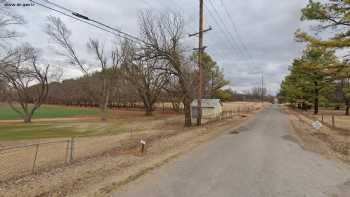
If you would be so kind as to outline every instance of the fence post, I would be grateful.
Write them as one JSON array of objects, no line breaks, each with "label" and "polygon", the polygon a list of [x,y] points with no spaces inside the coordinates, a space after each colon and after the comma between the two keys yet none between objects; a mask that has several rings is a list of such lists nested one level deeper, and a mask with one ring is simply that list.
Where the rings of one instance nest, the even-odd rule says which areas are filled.
[{"label": "fence post", "polygon": [[33,163],[32,170],[32,174],[36,173],[35,172],[35,168],[38,154],[39,146],[39,145],[38,143],[35,147],[35,153]]},{"label": "fence post", "polygon": [[332,127],[335,128],[335,118],[333,114],[332,117]]},{"label": "fence post", "polygon": [[320,121],[324,122],[324,115],[322,113],[322,120]]},{"label": "fence post", "polygon": [[70,140],[67,140],[66,151],[66,158],[65,163],[68,164],[69,162],[69,154]]},{"label": "fence post", "polygon": [[74,158],[74,139],[75,141],[74,137],[72,137],[70,143],[71,141],[70,148],[70,162],[72,162]]},{"label": "fence post", "polygon": [[133,138],[133,129],[131,127],[130,132],[130,138]]}]

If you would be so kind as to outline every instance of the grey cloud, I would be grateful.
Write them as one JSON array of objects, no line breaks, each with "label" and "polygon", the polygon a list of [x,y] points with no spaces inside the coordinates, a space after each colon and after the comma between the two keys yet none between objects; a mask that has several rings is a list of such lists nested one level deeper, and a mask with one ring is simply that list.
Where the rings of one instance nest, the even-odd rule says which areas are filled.
[{"label": "grey cloud", "polygon": [[[246,55],[240,54],[238,49],[234,50],[227,46],[228,40],[206,9],[206,26],[212,25],[214,30],[205,34],[205,42],[208,47],[208,51],[225,71],[227,78],[231,80],[234,89],[239,90],[248,89],[259,84],[259,73],[264,72],[266,79],[266,84],[271,93],[276,93],[283,78],[286,74],[293,59],[301,54],[303,46],[294,41],[294,32],[299,28],[306,28],[306,24],[300,23],[300,10],[308,2],[304,0],[211,0],[216,6],[222,17],[226,17],[222,4],[222,1],[232,16],[240,36],[237,36],[229,20],[225,20],[227,29],[231,32],[235,39],[241,38],[249,52],[251,59]],[[184,14],[186,25],[185,33],[192,33],[198,31],[198,14],[197,1],[181,0],[129,0],[125,1],[119,0],[83,0],[65,1],[51,0],[64,6],[80,12],[112,26],[119,28],[134,35],[138,33],[137,20],[139,11],[143,9],[154,9],[160,11],[176,11]],[[27,19],[28,23],[22,30],[28,35],[23,40],[29,41],[35,45],[41,47],[45,51],[50,51],[50,43],[43,31],[47,15],[61,16],[38,6],[28,8],[13,8]],[[86,42],[89,37],[98,37],[109,43],[113,40],[113,36],[101,31],[61,15],[62,19],[73,32],[72,37],[77,47],[84,57],[89,57],[86,51]],[[186,38],[186,45],[196,48],[196,40]],[[206,1],[211,13],[215,13],[208,1]],[[238,42],[232,47],[237,48]],[[52,51],[46,53],[52,55]],[[18,0],[25,2],[27,0]]]}]

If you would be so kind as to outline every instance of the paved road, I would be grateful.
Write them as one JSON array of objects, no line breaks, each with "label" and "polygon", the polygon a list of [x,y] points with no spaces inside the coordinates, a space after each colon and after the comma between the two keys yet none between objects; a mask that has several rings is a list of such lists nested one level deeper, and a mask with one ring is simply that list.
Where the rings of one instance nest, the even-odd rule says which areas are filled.
[{"label": "paved road", "polygon": [[328,160],[317,154],[303,150],[289,133],[287,117],[279,111],[276,105],[259,114],[256,118],[240,129],[241,133],[237,135],[225,134],[208,143],[203,145],[141,178],[113,195],[117,197],[241,197],[345,197],[350,197],[350,168],[346,165],[339,162]]}]

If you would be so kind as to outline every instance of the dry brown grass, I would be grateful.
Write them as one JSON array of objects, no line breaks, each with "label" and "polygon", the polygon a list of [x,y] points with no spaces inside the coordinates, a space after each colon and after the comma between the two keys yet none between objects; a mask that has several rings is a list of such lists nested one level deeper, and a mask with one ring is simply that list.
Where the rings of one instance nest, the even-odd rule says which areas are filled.
[{"label": "dry brown grass", "polygon": [[[126,147],[133,146],[141,139],[147,139],[147,141],[152,141],[160,137],[177,134],[187,130],[183,128],[183,116],[175,113],[168,113],[156,112],[152,117],[146,117],[142,111],[131,111],[119,110],[114,112],[109,121],[104,123],[94,120],[88,119],[84,119],[65,120],[67,119],[51,120],[57,124],[65,124],[76,125],[75,128],[82,131],[88,128],[95,127],[100,130],[103,135],[104,130],[122,127],[128,131],[117,135],[107,135],[75,138],[73,158],[77,161],[103,154],[112,150],[121,150]],[[67,149],[67,141],[71,138],[58,138],[54,139],[42,139],[10,141],[2,141],[0,145],[4,147],[6,146],[25,145],[37,143],[43,143],[57,141],[63,142],[45,145],[40,145],[37,157],[35,171],[46,171],[56,167],[63,166],[69,156]],[[27,148],[23,148],[4,152],[0,152],[0,181],[10,178],[15,178],[32,173],[33,163],[35,155],[35,146]],[[237,112],[239,108],[242,113],[248,109],[251,111],[262,109],[262,103],[257,103],[239,102],[237,103],[224,103],[224,110]],[[244,116],[240,117],[236,116],[235,118],[244,118]],[[44,122],[49,121],[45,119]]]},{"label": "dry brown grass", "polygon": [[[318,115],[315,115],[311,112],[307,112],[306,115],[315,120],[318,120],[322,122],[329,127],[336,127],[333,129],[337,129],[345,135],[350,135],[350,116],[345,116],[343,112],[342,111],[328,110],[321,110]],[[332,117],[334,117],[334,126],[333,124]]]},{"label": "dry brown grass", "polygon": [[324,155],[329,158],[336,158],[346,162],[350,162],[350,136],[342,131],[323,125],[321,129],[317,130],[312,127],[312,123],[316,120],[317,117],[299,113],[290,109],[285,108],[285,110],[289,115],[290,120],[294,130],[301,140],[304,148],[313,151],[320,153]]},{"label": "dry brown grass", "polygon": [[239,111],[243,112],[251,110],[258,110],[262,108],[264,104],[266,106],[271,105],[268,103],[263,103],[265,104],[254,102],[226,102],[224,103],[223,104],[223,111],[232,111],[237,112]]},{"label": "dry brown grass", "polygon": [[[159,124],[157,128],[163,129],[148,130],[132,133],[128,133],[117,136],[109,136],[101,137],[99,142],[89,138],[84,139],[80,142],[82,154],[93,152],[102,147],[107,148],[108,142],[117,144],[117,147],[109,147],[109,151],[87,159],[82,159],[70,166],[63,166],[60,168],[42,173],[7,182],[0,184],[0,195],[11,196],[65,196],[79,192],[81,196],[89,196],[104,195],[122,184],[126,183],[132,178],[136,178],[146,172],[146,171],[160,165],[171,158],[196,146],[214,137],[223,132],[233,128],[248,118],[252,113],[244,117],[235,115],[234,119],[221,121],[201,127],[185,128],[167,123]],[[135,153],[139,152],[139,139],[146,139],[147,143],[147,153],[141,157]],[[175,119],[174,122],[179,121]]]}]

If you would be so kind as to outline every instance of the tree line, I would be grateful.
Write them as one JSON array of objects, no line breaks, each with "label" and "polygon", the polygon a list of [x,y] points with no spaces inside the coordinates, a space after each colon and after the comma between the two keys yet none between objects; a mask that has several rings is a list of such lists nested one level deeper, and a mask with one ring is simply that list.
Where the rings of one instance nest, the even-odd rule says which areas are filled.
[{"label": "tree line", "polygon": [[[143,43],[137,43],[128,39],[115,39],[112,44],[107,47],[99,38],[91,38],[86,41],[86,47],[94,61],[92,63],[82,57],[80,51],[76,48],[76,44],[71,38],[72,32],[59,17],[48,16],[44,34],[54,43],[56,53],[69,62],[63,65],[54,65],[62,70],[66,67],[71,65],[80,70],[82,77],[76,79],[58,80],[61,76],[60,70],[55,69],[49,65],[45,65],[41,62],[43,54],[41,50],[25,43],[13,47],[9,40],[24,36],[15,28],[25,23],[24,18],[3,8],[0,12],[0,39],[2,40],[0,66],[0,99],[9,103],[12,109],[20,115],[28,124],[35,112],[43,103],[97,106],[101,111],[101,119],[106,121],[108,108],[115,105],[126,105],[142,101],[146,115],[151,115],[154,110],[154,104],[160,100],[173,103],[174,109],[182,102],[185,119],[185,126],[191,126],[191,116],[190,105],[195,96],[195,90],[198,86],[198,71],[196,67],[197,53],[190,50],[183,44],[185,22],[180,14],[168,13],[164,14],[147,11],[141,12],[138,19],[139,23],[139,38]],[[203,57],[204,77],[204,94],[206,98],[217,98],[228,92],[221,89],[230,82],[225,80],[223,71],[207,52]]]},{"label": "tree line", "polygon": [[[279,96],[280,102],[288,102],[304,110],[310,109],[313,105],[314,114],[319,114],[319,105],[326,106],[332,106],[339,110],[344,105],[346,115],[349,115],[350,105],[350,67],[347,50],[350,45],[350,22],[349,18],[350,12],[350,1],[334,1],[330,0],[322,2],[310,0],[307,6],[302,9],[302,15],[301,20],[306,21],[316,21],[317,25],[312,27],[317,34],[314,36],[300,30],[296,31],[296,40],[307,44],[301,57],[296,58],[290,68],[290,73],[284,80],[281,85],[281,90]],[[318,35],[323,32],[325,34]]]}]

